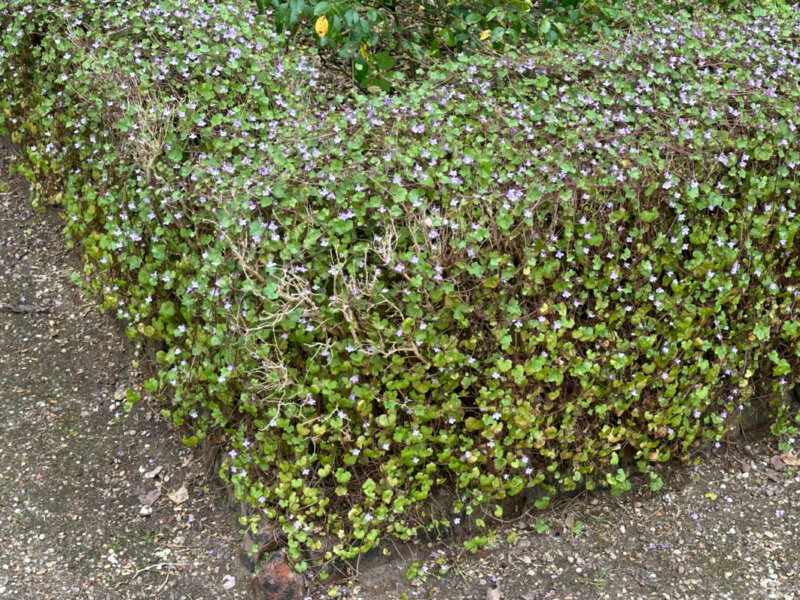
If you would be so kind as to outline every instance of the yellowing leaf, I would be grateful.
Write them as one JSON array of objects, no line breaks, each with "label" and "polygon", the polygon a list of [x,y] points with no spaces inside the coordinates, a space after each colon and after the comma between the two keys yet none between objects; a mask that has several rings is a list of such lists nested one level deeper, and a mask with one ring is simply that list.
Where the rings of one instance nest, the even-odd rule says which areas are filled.
[{"label": "yellowing leaf", "polygon": [[367,48],[366,44],[362,42],[360,45],[360,49],[359,51],[362,56],[366,59],[368,58]]},{"label": "yellowing leaf", "polygon": [[315,25],[315,30],[318,36],[321,37],[325,36],[327,34],[329,27],[329,23],[326,17],[323,15],[318,18]]},{"label": "yellowing leaf", "polygon": [[480,35],[480,40],[484,40],[488,38],[491,34],[491,32],[488,28],[487,30],[482,31]]},{"label": "yellowing leaf", "polygon": [[717,495],[715,493],[711,492],[705,494],[705,497],[708,498],[713,501],[717,499]]}]

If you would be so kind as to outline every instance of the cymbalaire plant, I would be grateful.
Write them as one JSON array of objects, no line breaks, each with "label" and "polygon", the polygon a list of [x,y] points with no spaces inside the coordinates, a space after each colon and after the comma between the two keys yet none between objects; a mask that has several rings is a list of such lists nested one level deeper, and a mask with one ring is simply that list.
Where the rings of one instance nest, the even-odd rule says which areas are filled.
[{"label": "cymbalaire plant", "polygon": [[[505,499],[535,490],[538,510],[559,490],[604,487],[621,494],[636,470],[662,485],[652,467],[722,439],[755,395],[773,394],[773,430],[786,449],[797,433],[796,411],[781,392],[796,383],[800,334],[798,245],[800,28],[797,9],[778,6],[720,18],[700,11],[655,19],[600,43],[557,48],[528,45],[501,56],[463,56],[436,65],[393,95],[341,94],[310,52],[292,51],[248,3],[227,1],[0,0],[0,128],[22,147],[18,168],[31,180],[36,202],[60,204],[69,237],[85,258],[81,281],[126,323],[131,339],[157,342],[159,373],[128,394],[131,404],[143,393],[165,399],[164,415],[183,428],[188,446],[203,440],[224,446],[221,473],[260,518],[282,528],[289,554],[301,570],[334,557],[352,558],[390,537],[406,540],[467,521],[495,528]],[[429,499],[447,490],[448,510],[435,513]]]}]

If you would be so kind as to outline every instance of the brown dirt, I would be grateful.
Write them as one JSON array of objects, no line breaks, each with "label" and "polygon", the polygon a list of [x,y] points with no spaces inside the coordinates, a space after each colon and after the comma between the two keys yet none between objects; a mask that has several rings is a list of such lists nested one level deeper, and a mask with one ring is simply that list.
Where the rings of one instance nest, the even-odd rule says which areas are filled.
[{"label": "brown dirt", "polygon": [[[0,150],[0,457],[0,599],[245,599],[250,576],[239,560],[240,539],[225,501],[197,460],[180,442],[180,436],[148,406],[138,405],[126,415],[121,404],[125,388],[136,383],[138,375],[130,366],[134,353],[113,317],[102,313],[70,280],[70,272],[81,267],[73,253],[64,251],[63,220],[57,208],[37,211],[28,204],[26,182],[7,173],[12,152],[6,143]],[[139,497],[155,490],[160,492],[148,515]],[[185,486],[189,498],[177,505],[168,494]],[[25,307],[47,309],[41,312],[14,312]]]}]

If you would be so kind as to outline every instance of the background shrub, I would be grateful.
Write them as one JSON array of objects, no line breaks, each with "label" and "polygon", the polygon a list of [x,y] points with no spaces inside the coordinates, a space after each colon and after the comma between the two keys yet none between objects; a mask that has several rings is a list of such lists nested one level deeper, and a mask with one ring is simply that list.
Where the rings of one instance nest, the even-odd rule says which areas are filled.
[{"label": "background shrub", "polygon": [[[304,557],[355,556],[389,534],[407,540],[425,528],[447,528],[481,506],[481,521],[502,516],[494,501],[540,487],[542,508],[558,487],[628,487],[620,456],[627,451],[658,488],[651,466],[720,438],[757,390],[776,391],[794,382],[798,358],[797,134],[800,70],[796,45],[800,30],[796,11],[780,8],[722,19],[700,12],[659,19],[598,45],[555,50],[533,46],[501,58],[463,57],[437,66],[401,95],[345,99],[325,89],[311,58],[283,50],[283,41],[240,4],[190,0],[108,6],[105,2],[0,1],[0,126],[25,148],[20,169],[31,179],[37,198],[63,204],[69,235],[85,252],[84,283],[129,324],[129,336],[161,339],[160,374],[143,385],[147,393],[171,393],[174,405],[163,413],[187,429],[187,445],[209,436],[228,451],[222,469],[241,497],[283,528],[291,556],[305,569]],[[452,514],[421,519],[425,502],[439,486],[456,492]],[[785,442],[796,433],[796,417],[776,401],[774,431]]]},{"label": "background shrub", "polygon": [[627,0],[472,0],[464,2],[437,0],[363,2],[359,0],[256,0],[259,12],[275,25],[278,32],[286,32],[297,42],[318,46],[328,68],[341,68],[363,88],[376,87],[388,92],[399,75],[414,75],[419,66],[428,66],[431,57],[450,57],[465,51],[501,51],[522,42],[539,41],[551,44],[563,40],[594,38],[611,35],[615,30],[626,29],[634,22],[654,17],[654,13],[693,9],[698,6],[707,6],[725,10],[739,8],[740,0],[660,0],[644,4]]}]

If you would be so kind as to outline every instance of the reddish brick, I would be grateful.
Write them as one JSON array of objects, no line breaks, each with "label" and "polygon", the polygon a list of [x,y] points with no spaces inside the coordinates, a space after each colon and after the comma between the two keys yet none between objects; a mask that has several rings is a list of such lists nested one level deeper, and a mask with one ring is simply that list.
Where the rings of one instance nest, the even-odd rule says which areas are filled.
[{"label": "reddish brick", "polygon": [[303,600],[304,583],[301,575],[295,571],[281,552],[273,552],[267,559],[261,567],[257,575],[252,581],[251,586],[254,600]]}]

